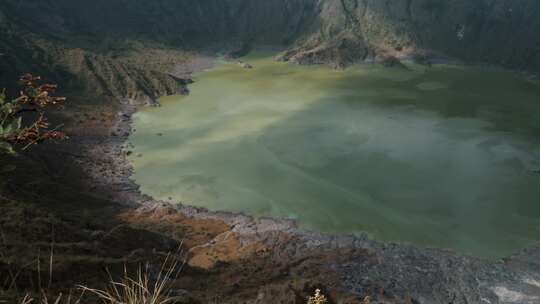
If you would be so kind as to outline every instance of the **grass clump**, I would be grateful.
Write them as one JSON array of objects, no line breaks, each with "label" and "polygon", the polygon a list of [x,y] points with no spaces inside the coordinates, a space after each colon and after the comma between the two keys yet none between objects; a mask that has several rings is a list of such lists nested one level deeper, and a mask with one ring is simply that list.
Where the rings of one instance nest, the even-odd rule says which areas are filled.
[{"label": "grass clump", "polygon": [[113,275],[108,270],[109,278],[102,288],[92,288],[82,285],[76,286],[65,293],[61,293],[59,289],[53,289],[51,283],[53,274],[52,263],[54,257],[51,249],[49,272],[49,285],[41,288],[41,270],[39,261],[37,268],[37,280],[39,284],[35,290],[16,290],[17,282],[20,272],[10,274],[6,286],[0,286],[0,304],[80,304],[84,303],[101,304],[169,304],[176,303],[182,298],[174,295],[173,283],[177,280],[184,264],[179,255],[168,254],[159,266],[152,266],[148,263],[139,265],[136,271],[128,271],[128,266],[125,264],[123,273],[118,280],[113,279]]},{"label": "grass clump", "polygon": [[81,290],[97,297],[102,304],[167,304],[174,303],[177,299],[172,293],[172,283],[178,276],[182,268],[177,259],[172,258],[168,255],[155,278],[152,278],[151,271],[148,266],[144,267],[140,266],[137,271],[135,277],[131,277],[125,269],[123,277],[119,280],[110,279],[109,286],[104,289],[95,289],[84,286],[80,286]]},{"label": "grass clump", "polygon": [[62,294],[55,296],[51,297],[47,295],[44,291],[40,296],[34,297],[28,294],[20,300],[19,304],[80,304],[81,299],[82,295],[78,297],[74,297],[70,292],[66,297]]}]

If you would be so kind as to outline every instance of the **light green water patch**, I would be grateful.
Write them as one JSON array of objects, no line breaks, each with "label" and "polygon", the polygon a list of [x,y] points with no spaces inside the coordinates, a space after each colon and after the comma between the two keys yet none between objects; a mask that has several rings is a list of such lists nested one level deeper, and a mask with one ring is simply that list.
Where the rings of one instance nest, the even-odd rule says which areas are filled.
[{"label": "light green water patch", "polygon": [[411,66],[409,70],[362,66],[339,71],[319,66],[300,66],[276,62],[266,56],[255,55],[243,59],[253,65],[254,69],[245,69],[237,64],[221,62],[215,68],[197,75],[189,96],[162,100],[163,107],[143,109],[134,116],[135,132],[129,140],[136,146],[131,158],[135,170],[134,179],[145,193],[160,199],[178,201],[215,210],[242,212],[254,215],[297,219],[302,227],[331,233],[367,233],[380,240],[412,243],[423,246],[448,248],[485,257],[501,257],[540,240],[540,175],[533,172],[540,169],[540,119],[540,86],[506,72],[490,72],[474,67],[437,66],[430,68]]}]

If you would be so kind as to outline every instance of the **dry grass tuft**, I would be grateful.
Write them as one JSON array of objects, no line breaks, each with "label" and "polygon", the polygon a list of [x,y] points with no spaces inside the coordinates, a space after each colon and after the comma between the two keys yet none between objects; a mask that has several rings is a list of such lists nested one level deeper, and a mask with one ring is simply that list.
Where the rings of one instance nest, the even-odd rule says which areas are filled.
[{"label": "dry grass tuft", "polygon": [[38,297],[32,297],[31,295],[27,294],[24,298],[20,300],[19,304],[80,304],[83,293],[78,297],[74,297],[71,292],[66,296],[62,294],[52,297],[48,296],[45,292],[41,292],[43,293]]},{"label": "dry grass tuft", "polygon": [[155,279],[151,278],[149,267],[139,267],[135,278],[130,277],[125,269],[123,278],[119,281],[116,281],[111,278],[108,288],[103,290],[90,288],[84,286],[80,286],[82,290],[98,297],[103,304],[165,304],[172,303],[177,299],[171,295],[171,282],[177,278],[182,268],[179,264],[178,260],[171,258],[171,255],[168,255],[161,267]]},{"label": "dry grass tuft", "polygon": [[[172,284],[178,277],[185,263],[180,250],[174,254],[168,254],[159,267],[151,267],[149,263],[139,266],[134,276],[129,276],[126,264],[123,275],[119,281],[115,281],[110,273],[108,285],[105,289],[90,288],[86,286],[79,286],[65,294],[59,293],[50,288],[53,280],[54,248],[54,242],[52,242],[48,259],[43,263],[39,248],[36,260],[15,271],[8,267],[7,277],[0,282],[0,304],[80,304],[92,299],[90,303],[113,304],[168,304],[173,303],[179,299],[172,295]],[[34,291],[26,291],[18,290],[17,283],[19,277],[24,268],[36,263],[37,285]],[[2,245],[6,242],[2,242],[2,233],[0,229],[0,262],[6,258],[2,251]],[[47,264],[47,279],[42,278],[43,265]],[[16,297],[22,293],[24,297]]]}]

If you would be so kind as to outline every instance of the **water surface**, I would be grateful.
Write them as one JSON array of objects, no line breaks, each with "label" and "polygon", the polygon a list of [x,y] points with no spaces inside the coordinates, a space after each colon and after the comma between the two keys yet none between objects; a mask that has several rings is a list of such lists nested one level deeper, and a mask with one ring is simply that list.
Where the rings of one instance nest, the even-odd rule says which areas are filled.
[{"label": "water surface", "polygon": [[540,240],[540,174],[534,172],[540,170],[540,85],[508,72],[473,67],[437,66],[430,68],[411,65],[408,70],[363,65],[339,72],[326,67],[300,66],[275,62],[266,56],[252,56],[245,59],[255,67],[251,71],[233,63],[220,62],[215,68],[197,75],[189,96],[164,98],[160,108],[145,109],[135,115],[135,131],[130,140],[135,146],[131,159],[135,169],[134,178],[144,193],[160,199],[178,201],[215,210],[239,211],[258,216],[295,218],[302,227],[331,233],[358,233],[364,231],[379,240],[413,243],[422,246],[446,248],[485,257],[501,257]]}]

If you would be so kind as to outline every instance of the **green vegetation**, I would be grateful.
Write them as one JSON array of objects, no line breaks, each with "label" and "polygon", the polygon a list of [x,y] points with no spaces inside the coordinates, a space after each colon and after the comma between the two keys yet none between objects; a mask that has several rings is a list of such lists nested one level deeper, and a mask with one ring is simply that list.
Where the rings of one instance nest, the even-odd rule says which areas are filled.
[{"label": "green vegetation", "polygon": [[52,84],[41,84],[41,78],[30,74],[22,75],[20,80],[21,90],[17,98],[10,100],[6,95],[5,90],[0,93],[0,153],[4,153],[15,154],[15,146],[20,146],[24,150],[44,140],[57,139],[63,139],[67,136],[58,130],[60,126],[50,129],[50,125],[44,115],[44,109],[49,106],[54,105],[63,104],[66,98],[52,96],[58,86]]}]

